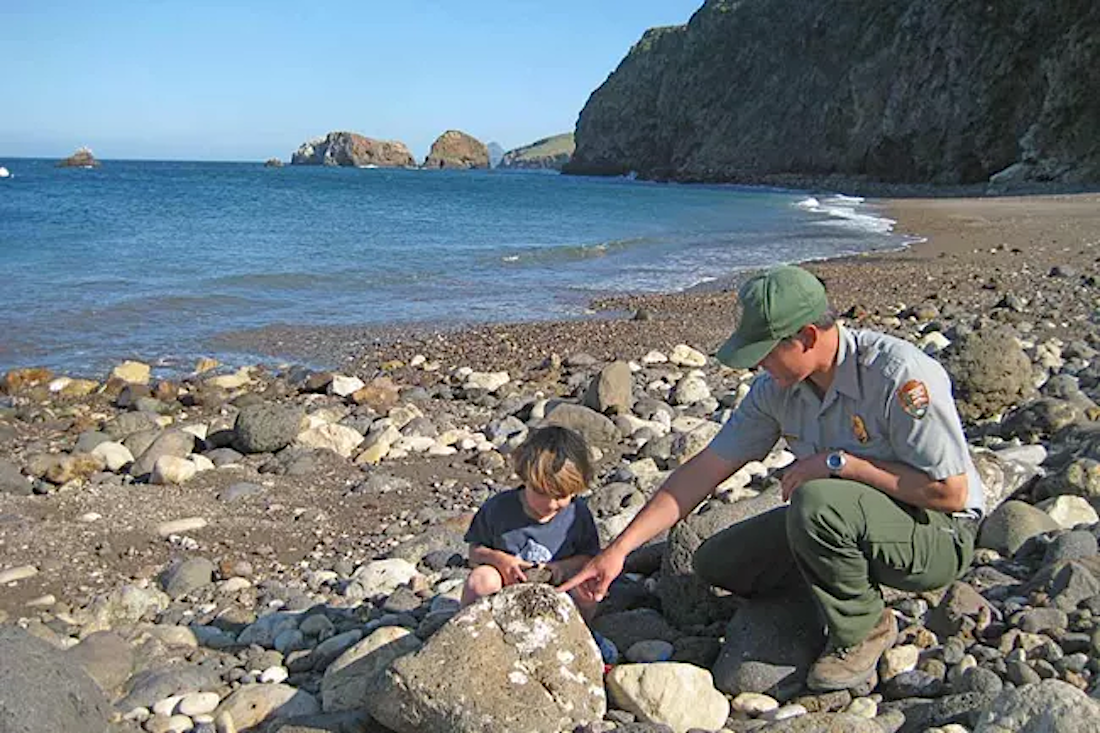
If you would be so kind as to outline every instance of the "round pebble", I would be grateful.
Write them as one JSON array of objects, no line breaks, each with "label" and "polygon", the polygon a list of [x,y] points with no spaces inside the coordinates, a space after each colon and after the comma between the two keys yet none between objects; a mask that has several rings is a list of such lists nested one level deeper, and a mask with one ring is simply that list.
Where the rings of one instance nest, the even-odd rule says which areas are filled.
[{"label": "round pebble", "polygon": [[152,712],[158,716],[169,717],[175,712],[178,705],[183,698],[181,695],[174,695],[162,699],[155,702],[152,708]]},{"label": "round pebble", "polygon": [[761,718],[771,721],[779,721],[802,716],[807,714],[807,709],[800,704],[789,704],[771,711],[764,713]]},{"label": "round pebble", "polygon": [[748,692],[744,692],[737,695],[731,702],[731,709],[751,716],[758,716],[771,711],[778,709],[779,705],[778,701],[771,697],[763,694]]},{"label": "round pebble", "polygon": [[674,648],[671,643],[660,640],[643,640],[635,643],[628,648],[625,655],[627,660],[636,663],[651,663],[668,661],[674,653]]}]

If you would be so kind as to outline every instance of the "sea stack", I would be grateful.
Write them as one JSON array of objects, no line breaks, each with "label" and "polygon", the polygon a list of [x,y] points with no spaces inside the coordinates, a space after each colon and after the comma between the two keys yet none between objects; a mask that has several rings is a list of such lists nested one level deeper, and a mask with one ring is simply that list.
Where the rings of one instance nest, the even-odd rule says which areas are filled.
[{"label": "sea stack", "polygon": [[468,134],[457,130],[448,130],[438,137],[433,144],[429,154],[424,162],[423,169],[488,169],[490,165],[488,146]]},{"label": "sea stack", "polygon": [[406,145],[402,141],[378,140],[351,132],[336,131],[308,141],[302,144],[292,156],[291,165],[313,165],[359,167],[415,167],[415,160]]},{"label": "sea stack", "polygon": [[58,162],[56,167],[68,167],[91,168],[99,167],[101,164],[94,156],[91,150],[86,147],[81,147],[72,155],[65,159]]}]

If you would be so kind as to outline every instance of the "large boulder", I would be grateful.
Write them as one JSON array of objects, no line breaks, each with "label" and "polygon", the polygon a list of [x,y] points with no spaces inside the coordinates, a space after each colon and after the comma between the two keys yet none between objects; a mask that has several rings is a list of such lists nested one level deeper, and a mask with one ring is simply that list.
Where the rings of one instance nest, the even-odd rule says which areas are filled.
[{"label": "large boulder", "polygon": [[543,584],[520,584],[474,603],[445,624],[418,652],[398,659],[380,676],[368,698],[369,713],[383,725],[399,733],[470,733],[497,730],[569,730],[601,719],[606,711],[600,652],[570,598]]},{"label": "large boulder", "polygon": [[297,437],[304,415],[300,409],[264,403],[244,407],[236,418],[234,429],[234,448],[243,453],[256,453],[275,452],[287,446]]},{"label": "large boulder", "polygon": [[1013,500],[1003,503],[982,522],[976,546],[992,549],[1004,554],[1011,556],[1031,537],[1060,528],[1056,521],[1040,509],[1021,501]]},{"label": "large boulder", "polygon": [[96,159],[91,150],[86,147],[81,147],[72,155],[58,162],[55,167],[97,168],[101,165],[100,161]]},{"label": "large boulder", "polygon": [[561,170],[570,159],[575,148],[574,135],[571,131],[538,140],[528,145],[519,147],[505,153],[497,167],[507,169]]},{"label": "large boulder", "polygon": [[292,156],[291,165],[314,165],[360,167],[368,166],[385,167],[415,167],[415,160],[406,145],[401,141],[378,140],[350,132],[330,132],[324,137],[315,138],[302,144]]},{"label": "large boulder", "polygon": [[710,503],[706,511],[693,514],[675,526],[670,533],[656,590],[666,617],[676,626],[704,625],[728,616],[730,608],[729,599],[718,598],[707,584],[698,579],[694,571],[694,553],[706,539],[737,522],[757,516],[780,506],[782,502],[778,487],[773,487],[757,496],[730,504]]},{"label": "large boulder", "polygon": [[974,420],[996,416],[1031,397],[1034,393],[1031,362],[1009,330],[992,328],[975,331],[959,337],[938,356],[952,379],[956,403],[960,414],[964,419]]},{"label": "large boulder", "polygon": [[1003,186],[1026,181],[1088,182],[1100,180],[1100,148],[1095,145],[1100,113],[1092,91],[1100,81],[1100,18],[1091,7],[1067,0],[1023,0],[978,14],[968,5],[939,0],[804,3],[799,0],[741,2],[707,0],[686,24],[648,30],[607,80],[589,97],[576,126],[576,150],[566,172],[695,180],[751,182],[833,174],[893,181],[963,184],[990,181]]},{"label": "large boulder", "polygon": [[568,428],[580,434],[590,446],[595,446],[605,450],[617,444],[620,434],[614,423],[606,416],[582,405],[559,402],[551,402],[547,407],[546,424]]},{"label": "large boulder", "polygon": [[80,665],[105,693],[112,693],[127,682],[133,670],[134,654],[128,642],[116,633],[107,631],[91,633],[77,644],[66,651],[66,657]]},{"label": "large boulder", "polygon": [[267,721],[279,718],[291,718],[313,715],[321,712],[320,705],[312,695],[300,689],[284,684],[246,684],[238,688],[222,701],[214,713],[215,718],[228,714],[238,729],[243,730],[254,728]]},{"label": "large boulder", "polygon": [[735,613],[726,630],[725,643],[713,670],[716,688],[734,696],[746,692],[766,694],[781,701],[789,699],[801,689],[810,666],[822,650],[825,641],[818,611],[806,590],[786,597],[751,600]]},{"label": "large boulder", "polygon": [[584,402],[586,406],[601,413],[629,413],[633,404],[632,385],[632,375],[628,363],[621,361],[616,361],[602,369],[598,375],[591,382],[585,394]]},{"label": "large boulder", "polygon": [[480,141],[464,132],[453,130],[448,130],[438,137],[433,143],[430,151],[424,162],[423,167],[430,169],[489,169],[489,156],[487,147]]},{"label": "large boulder", "polygon": [[105,733],[108,727],[109,704],[102,691],[78,663],[47,643],[14,626],[0,626],[0,731],[15,733]]},{"label": "large boulder", "polygon": [[1073,686],[1059,680],[1049,679],[1036,684],[1026,685],[1002,692],[982,714],[973,733],[1027,733],[1042,731],[1046,733],[1079,733],[1100,731],[1100,703]]}]

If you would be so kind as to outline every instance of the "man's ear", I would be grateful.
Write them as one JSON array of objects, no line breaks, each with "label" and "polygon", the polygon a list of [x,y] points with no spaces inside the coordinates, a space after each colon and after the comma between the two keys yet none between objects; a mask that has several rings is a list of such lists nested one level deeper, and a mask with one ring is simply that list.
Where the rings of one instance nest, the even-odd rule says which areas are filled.
[{"label": "man's ear", "polygon": [[810,350],[815,346],[820,334],[818,328],[812,324],[808,324],[798,331],[798,338],[806,350]]}]

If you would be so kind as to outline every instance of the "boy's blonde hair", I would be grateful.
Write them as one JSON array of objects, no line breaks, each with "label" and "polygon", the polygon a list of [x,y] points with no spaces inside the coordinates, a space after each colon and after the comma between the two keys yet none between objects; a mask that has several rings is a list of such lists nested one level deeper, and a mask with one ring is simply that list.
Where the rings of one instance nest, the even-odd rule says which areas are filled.
[{"label": "boy's blonde hair", "polygon": [[586,490],[592,478],[592,470],[587,445],[581,436],[569,429],[557,425],[533,430],[525,441],[513,453],[514,469],[524,483],[535,491],[557,499],[573,496]]}]

